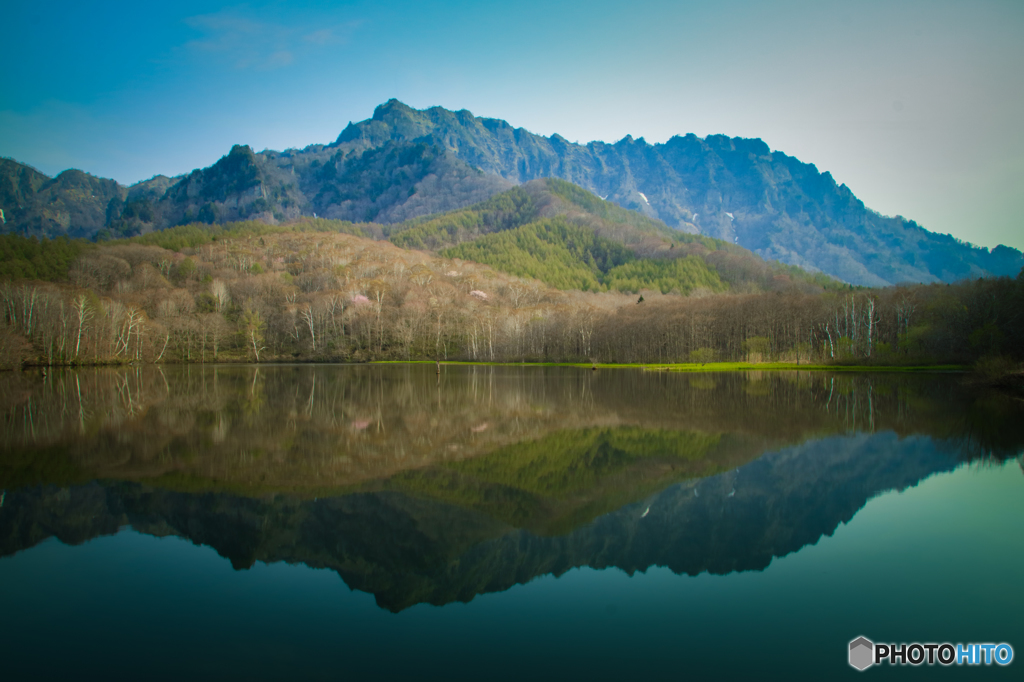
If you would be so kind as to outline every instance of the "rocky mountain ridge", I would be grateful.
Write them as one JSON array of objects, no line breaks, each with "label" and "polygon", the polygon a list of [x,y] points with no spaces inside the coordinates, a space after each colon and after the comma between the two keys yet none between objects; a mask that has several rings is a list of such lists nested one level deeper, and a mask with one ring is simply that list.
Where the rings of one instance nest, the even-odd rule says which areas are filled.
[{"label": "rocky mountain ridge", "polygon": [[127,188],[73,169],[52,179],[14,160],[0,159],[0,200],[5,230],[38,236],[107,237],[129,236],[188,222],[222,223],[246,218],[283,223],[305,215],[386,224],[465,207],[529,180],[552,177],[570,181],[599,196],[685,232],[698,233],[738,244],[765,258],[825,273],[851,283],[876,287],[902,282],[949,282],[972,277],[1017,274],[1024,265],[1024,254],[1010,247],[980,248],[928,231],[910,219],[882,216],[866,207],[846,185],[838,185],[829,173],[770,148],[760,139],[678,136],[658,145],[628,136],[615,143],[574,144],[557,134],[547,138],[501,121],[437,107],[419,111],[393,99],[377,108],[370,119],[348,125],[333,143],[277,152],[238,145],[214,165],[176,178],[158,176]]}]

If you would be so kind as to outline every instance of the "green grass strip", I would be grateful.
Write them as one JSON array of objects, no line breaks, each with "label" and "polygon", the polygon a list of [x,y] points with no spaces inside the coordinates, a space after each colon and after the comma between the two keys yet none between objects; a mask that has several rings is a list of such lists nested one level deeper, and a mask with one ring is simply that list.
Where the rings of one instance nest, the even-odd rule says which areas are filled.
[{"label": "green grass strip", "polygon": [[[443,366],[518,366],[541,367],[570,367],[608,369],[637,368],[647,371],[698,372],[774,371],[823,371],[846,372],[894,372],[898,373],[921,372],[967,372],[969,368],[962,365],[923,365],[903,366],[899,365],[821,364],[726,362],[706,363],[596,363],[522,362],[452,361],[440,361]],[[367,364],[420,364],[435,365],[435,360],[398,361],[388,360],[386,361],[373,361]]]}]

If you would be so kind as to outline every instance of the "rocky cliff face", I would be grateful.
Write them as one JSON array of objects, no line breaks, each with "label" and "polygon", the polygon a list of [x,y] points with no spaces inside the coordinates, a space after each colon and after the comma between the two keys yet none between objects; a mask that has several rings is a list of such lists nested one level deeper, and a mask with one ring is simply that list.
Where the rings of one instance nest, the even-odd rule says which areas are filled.
[{"label": "rocky cliff face", "polygon": [[1015,275],[1024,265],[1022,254],[1012,248],[978,249],[924,229],[910,219],[884,217],[869,209],[844,185],[837,185],[830,174],[770,148],[760,139],[683,136],[655,146],[629,136],[615,143],[573,144],[558,135],[545,138],[495,119],[477,118],[467,111],[453,112],[437,107],[420,112],[393,100],[378,108],[370,120],[348,126],[335,144],[379,145],[384,140],[429,139],[475,167],[517,183],[543,177],[557,177],[577,184],[600,196],[685,231],[696,232],[737,243],[766,258],[821,271],[856,284],[879,286],[903,281],[934,282],[989,275]]},{"label": "rocky cliff face", "polygon": [[8,159],[0,159],[0,207],[5,219],[0,227],[3,231],[42,236],[92,237],[108,223],[108,206],[120,204],[127,195],[127,189],[112,180],[99,178],[78,170],[71,169],[63,172],[54,178],[50,178],[32,168]]},{"label": "rocky cliff face", "polygon": [[255,152],[240,145],[211,167],[174,179],[159,176],[129,188],[73,170],[52,179],[9,159],[0,162],[0,206],[6,218],[5,230],[44,236],[126,236],[192,221],[212,223],[244,219],[287,221],[302,215],[388,223],[468,206],[516,184],[544,177],[558,177],[677,229],[719,238],[746,247],[764,258],[821,271],[854,284],[880,286],[906,281],[933,282],[992,275],[1016,275],[1024,265],[1024,254],[1004,245],[989,251],[929,231],[902,217],[884,217],[869,209],[844,185],[837,185],[830,174],[770,148],[759,139],[677,136],[661,145],[627,137],[615,143],[573,144],[557,134],[546,138],[495,120],[436,107],[420,111],[393,100],[377,108],[369,120],[349,124],[334,143],[297,150]]}]

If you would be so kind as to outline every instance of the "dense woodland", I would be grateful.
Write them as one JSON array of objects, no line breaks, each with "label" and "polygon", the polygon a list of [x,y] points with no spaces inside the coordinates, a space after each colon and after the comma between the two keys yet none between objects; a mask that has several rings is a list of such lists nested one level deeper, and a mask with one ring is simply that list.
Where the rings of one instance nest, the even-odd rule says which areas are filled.
[{"label": "dense woodland", "polygon": [[[190,225],[122,241],[97,243],[2,236],[0,361],[4,367],[144,362],[442,360],[508,361],[645,362],[770,361],[891,364],[972,363],[982,358],[1020,358],[1024,344],[1024,276],[876,289],[816,285],[814,279],[691,241],[666,247],[682,257],[636,260],[636,250],[612,253],[604,265],[594,262],[592,289],[520,277],[458,257],[451,248],[434,255],[363,236],[380,226],[307,219],[286,227],[244,222],[219,226]],[[690,263],[700,252],[699,265],[710,279],[663,286],[665,270]],[[610,274],[628,265],[657,271],[622,286]],[[572,230],[571,220],[556,217],[547,222],[554,232]]]}]

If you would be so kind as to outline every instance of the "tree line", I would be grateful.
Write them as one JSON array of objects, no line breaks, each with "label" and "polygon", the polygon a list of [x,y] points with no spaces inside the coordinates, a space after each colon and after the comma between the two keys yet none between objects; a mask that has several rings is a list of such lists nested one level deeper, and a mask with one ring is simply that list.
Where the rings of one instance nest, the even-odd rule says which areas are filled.
[{"label": "tree line", "polygon": [[[943,284],[815,291],[775,273],[773,290],[717,293],[709,286],[693,289],[689,297],[652,288],[633,293],[562,290],[466,260],[401,249],[391,244],[333,230],[332,220],[287,228],[224,226],[207,233],[180,228],[130,242],[114,242],[80,247],[54,241],[53,263],[70,262],[65,281],[46,281],[36,272],[9,270],[0,284],[0,362],[4,367],[154,362],[440,360],[674,363],[678,362],[751,361],[894,364],[966,363],[1000,355],[1020,360],[1024,343],[1024,275]],[[9,242],[24,248],[45,251],[44,246]]]}]

